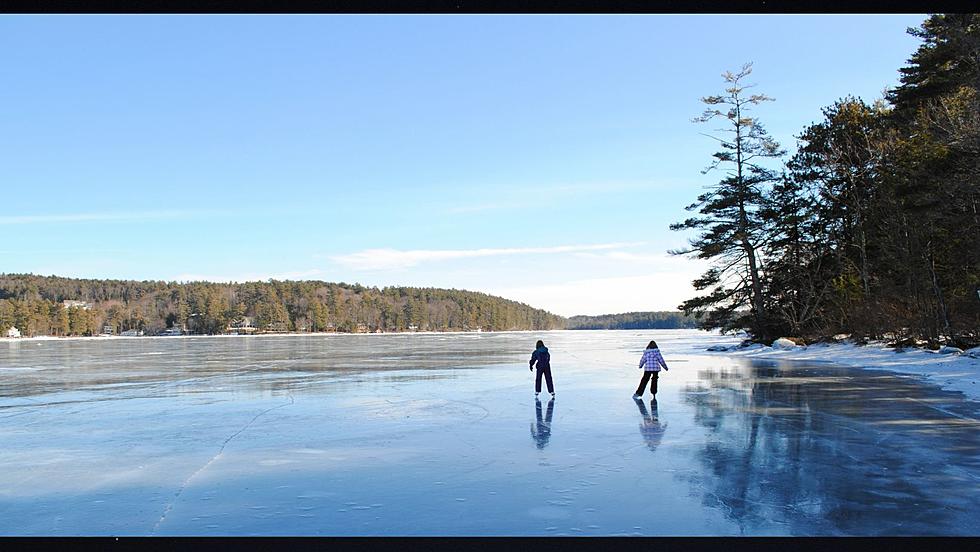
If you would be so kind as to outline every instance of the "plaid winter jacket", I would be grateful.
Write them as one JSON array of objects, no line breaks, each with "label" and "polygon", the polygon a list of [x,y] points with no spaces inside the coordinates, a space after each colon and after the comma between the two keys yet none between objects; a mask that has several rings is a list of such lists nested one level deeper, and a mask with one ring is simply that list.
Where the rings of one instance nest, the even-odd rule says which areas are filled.
[{"label": "plaid winter jacket", "polygon": [[639,368],[645,368],[645,371],[652,371],[657,372],[661,370],[661,367],[668,368],[658,348],[646,349],[640,361]]}]

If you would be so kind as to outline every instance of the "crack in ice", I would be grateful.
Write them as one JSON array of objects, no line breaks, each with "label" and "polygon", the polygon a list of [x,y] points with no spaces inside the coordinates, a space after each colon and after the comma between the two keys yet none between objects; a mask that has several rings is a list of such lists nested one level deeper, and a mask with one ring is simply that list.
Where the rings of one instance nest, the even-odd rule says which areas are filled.
[{"label": "crack in ice", "polygon": [[204,471],[223,454],[223,452],[228,443],[242,433],[256,421],[260,417],[274,410],[287,406],[293,405],[295,401],[291,394],[288,396],[289,402],[269,408],[258,413],[246,424],[233,434],[224,440],[218,452],[201,467],[184,480],[176,492],[173,498],[165,508],[163,513],[152,529],[150,535],[155,535],[161,525],[172,510],[183,492],[189,484],[196,476]]}]

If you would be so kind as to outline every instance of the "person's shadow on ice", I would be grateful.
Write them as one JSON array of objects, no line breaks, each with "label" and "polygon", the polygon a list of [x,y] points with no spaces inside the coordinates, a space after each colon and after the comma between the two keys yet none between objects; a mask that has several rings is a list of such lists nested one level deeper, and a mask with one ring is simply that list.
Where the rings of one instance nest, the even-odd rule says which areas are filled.
[{"label": "person's shadow on ice", "polygon": [[666,423],[661,424],[658,417],[658,408],[657,401],[655,398],[650,400],[650,410],[649,413],[643,401],[639,399],[635,399],[638,408],[643,419],[640,425],[640,432],[647,446],[651,451],[655,451],[660,444],[664,433],[667,427]]},{"label": "person's shadow on ice", "polygon": [[543,449],[549,443],[551,432],[551,426],[554,410],[554,399],[548,400],[546,414],[542,420],[542,406],[541,401],[536,399],[535,404],[536,417],[535,422],[532,422],[530,428],[531,435],[538,449]]}]

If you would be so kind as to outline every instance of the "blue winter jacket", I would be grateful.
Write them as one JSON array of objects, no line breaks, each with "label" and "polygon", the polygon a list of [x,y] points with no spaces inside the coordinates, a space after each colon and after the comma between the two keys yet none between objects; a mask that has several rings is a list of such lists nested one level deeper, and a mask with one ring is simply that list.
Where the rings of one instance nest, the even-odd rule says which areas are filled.
[{"label": "blue winter jacket", "polygon": [[532,369],[535,365],[536,361],[538,370],[550,370],[550,354],[548,351],[547,347],[542,347],[536,349],[532,354],[529,363]]}]

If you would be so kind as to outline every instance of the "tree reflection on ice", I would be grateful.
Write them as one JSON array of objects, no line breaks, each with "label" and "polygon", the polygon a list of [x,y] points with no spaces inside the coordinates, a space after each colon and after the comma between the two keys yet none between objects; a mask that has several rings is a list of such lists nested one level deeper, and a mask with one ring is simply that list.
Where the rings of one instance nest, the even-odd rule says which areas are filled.
[{"label": "tree reflection on ice", "polygon": [[924,398],[943,392],[899,377],[884,382],[879,375],[855,369],[821,366],[765,363],[700,371],[699,378],[711,391],[691,390],[683,395],[684,401],[695,408],[694,421],[708,430],[708,437],[694,457],[703,465],[697,475],[689,475],[692,484],[703,492],[705,506],[718,508],[739,525],[743,533],[838,534],[881,534],[910,535],[952,532],[970,525],[978,478],[959,466],[977,465],[980,439],[975,418],[944,416]]}]

